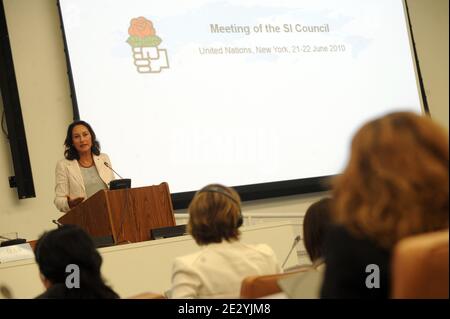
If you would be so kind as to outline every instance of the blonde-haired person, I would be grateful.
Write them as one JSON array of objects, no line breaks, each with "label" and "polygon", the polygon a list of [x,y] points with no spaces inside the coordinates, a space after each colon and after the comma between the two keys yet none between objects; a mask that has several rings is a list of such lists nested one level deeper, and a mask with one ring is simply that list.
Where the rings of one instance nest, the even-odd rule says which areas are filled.
[{"label": "blonde-haired person", "polygon": [[192,235],[198,245],[202,247],[200,252],[176,258],[173,265],[172,284],[171,290],[166,294],[171,298],[239,298],[241,283],[246,276],[270,274],[282,272],[273,250],[268,246],[263,244],[257,245],[249,245],[239,242],[240,233],[239,228],[242,223],[242,217],[240,205],[240,198],[237,191],[219,184],[212,184],[203,188],[196,193],[188,208],[189,212],[188,232]]},{"label": "blonde-haired person", "polygon": [[406,112],[399,112],[389,114],[365,124],[355,135],[352,142],[350,159],[342,175],[337,178],[334,185],[332,217],[339,226],[330,229],[325,248],[325,261],[327,265],[321,293],[321,298],[388,298],[390,291],[390,260],[393,247],[400,239],[413,235],[447,228],[449,215],[449,143],[447,134],[428,117]]}]

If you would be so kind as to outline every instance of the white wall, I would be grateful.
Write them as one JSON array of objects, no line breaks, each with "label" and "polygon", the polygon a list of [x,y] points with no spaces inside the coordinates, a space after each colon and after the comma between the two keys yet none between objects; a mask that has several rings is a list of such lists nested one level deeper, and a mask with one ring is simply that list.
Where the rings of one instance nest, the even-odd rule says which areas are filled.
[{"label": "white wall", "polygon": [[[9,146],[5,137],[0,138],[0,234],[17,231],[22,238],[35,239],[45,230],[53,228],[51,220],[60,217],[53,205],[54,169],[56,161],[62,157],[65,130],[72,118],[72,111],[64,50],[57,8],[55,0],[4,0],[5,7],[19,90],[36,193],[37,197],[18,201],[16,189],[9,189],[8,176],[13,175]],[[423,74],[432,116],[448,129],[448,0],[409,0],[420,61]],[[309,205],[325,194],[312,194],[256,201],[244,204],[243,213],[287,213],[304,212]]]},{"label": "white wall", "polygon": [[14,175],[13,171],[9,146],[5,137],[0,138],[1,151],[0,160],[0,233],[17,231],[22,238],[34,239],[45,229],[53,228],[52,220],[60,215],[53,206],[54,171],[55,163],[62,156],[65,130],[71,119],[70,94],[66,72],[66,67],[64,57],[64,49],[59,26],[56,1],[48,0],[28,1],[18,0],[4,2],[17,79],[26,134],[36,193],[36,198],[23,200],[17,200],[17,190],[9,188],[8,176]]}]

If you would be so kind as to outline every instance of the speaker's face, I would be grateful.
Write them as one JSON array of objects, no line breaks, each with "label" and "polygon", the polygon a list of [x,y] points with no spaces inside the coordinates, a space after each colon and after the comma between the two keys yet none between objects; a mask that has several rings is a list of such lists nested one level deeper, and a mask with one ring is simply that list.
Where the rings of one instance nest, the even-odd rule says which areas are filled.
[{"label": "speaker's face", "polygon": [[72,133],[72,142],[75,148],[79,154],[85,153],[87,152],[91,152],[92,144],[92,137],[87,127],[83,125],[77,125],[73,128]]}]

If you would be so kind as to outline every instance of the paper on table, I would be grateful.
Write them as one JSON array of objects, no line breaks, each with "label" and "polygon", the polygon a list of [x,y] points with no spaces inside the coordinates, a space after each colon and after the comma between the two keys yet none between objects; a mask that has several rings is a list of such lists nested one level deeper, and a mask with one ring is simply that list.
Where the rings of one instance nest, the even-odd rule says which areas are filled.
[{"label": "paper on table", "polygon": [[0,247],[0,263],[4,263],[9,262],[26,259],[30,259],[34,258],[34,253],[29,243],[24,243],[26,244],[12,245],[13,246]]}]

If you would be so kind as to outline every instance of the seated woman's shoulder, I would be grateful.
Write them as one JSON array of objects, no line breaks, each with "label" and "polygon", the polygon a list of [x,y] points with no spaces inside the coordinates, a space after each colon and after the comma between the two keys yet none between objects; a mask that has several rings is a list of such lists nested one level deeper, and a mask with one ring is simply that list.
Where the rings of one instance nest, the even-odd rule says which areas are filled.
[{"label": "seated woman's shoulder", "polygon": [[71,160],[69,160],[65,158],[60,159],[58,160],[56,165],[57,167],[66,166],[73,161]]},{"label": "seated woman's shoulder", "polygon": [[247,246],[252,248],[252,249],[256,250],[265,255],[274,255],[274,251],[273,250],[269,245],[261,243],[262,244],[248,245]]},{"label": "seated woman's shoulder", "polygon": [[205,251],[198,251],[200,252],[196,252],[189,254],[185,255],[176,257],[174,260],[174,265],[177,266],[183,267],[190,266],[197,262],[200,258],[204,252]]}]

